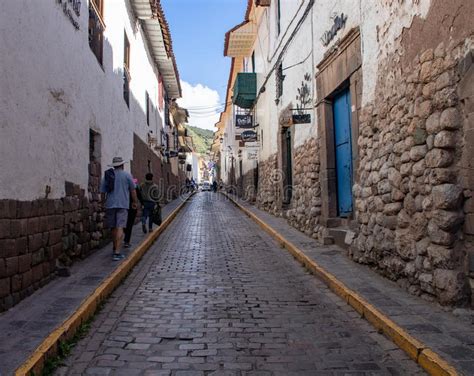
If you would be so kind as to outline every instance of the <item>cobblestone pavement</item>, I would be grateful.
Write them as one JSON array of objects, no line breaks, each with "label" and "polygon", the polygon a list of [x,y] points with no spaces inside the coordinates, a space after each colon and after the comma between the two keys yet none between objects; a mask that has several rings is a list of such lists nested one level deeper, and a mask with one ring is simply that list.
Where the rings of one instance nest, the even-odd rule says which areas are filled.
[{"label": "cobblestone pavement", "polygon": [[306,271],[241,212],[221,196],[206,192],[195,195],[123,284],[117,289],[96,318],[88,335],[78,343],[64,366],[57,370],[57,375],[217,375],[414,375],[423,374],[419,367],[392,343],[380,335],[322,283]]}]

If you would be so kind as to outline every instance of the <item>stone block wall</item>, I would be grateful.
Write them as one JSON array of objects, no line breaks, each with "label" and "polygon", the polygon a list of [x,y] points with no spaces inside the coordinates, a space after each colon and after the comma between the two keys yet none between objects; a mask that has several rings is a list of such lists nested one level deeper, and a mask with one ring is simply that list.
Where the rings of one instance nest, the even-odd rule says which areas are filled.
[{"label": "stone block wall", "polygon": [[100,196],[86,195],[85,191],[77,185],[66,182],[66,197],[59,199],[41,199],[33,201],[0,200],[0,312],[6,310],[50,281],[56,275],[57,267],[70,265],[74,259],[86,257],[95,248],[101,245],[105,240],[108,234],[103,225],[103,213],[99,202]]},{"label": "stone block wall", "polygon": [[285,213],[289,224],[298,229],[306,234],[315,238],[319,238],[321,227],[319,223],[319,218],[321,214],[321,193],[320,178],[319,174],[320,170],[320,160],[318,142],[316,138],[312,138],[299,147],[295,148],[293,155],[294,164],[293,187],[293,194],[291,204],[291,208]]},{"label": "stone block wall", "polygon": [[256,201],[258,207],[271,213],[278,216],[282,216],[282,194],[281,187],[283,179],[282,173],[278,166],[277,154],[274,154],[265,161],[259,162],[259,174],[258,189]]},{"label": "stone block wall", "polygon": [[465,272],[466,252],[463,230],[464,216],[463,205],[470,192],[466,192],[461,182],[460,165],[464,135],[462,110],[457,90],[461,77],[457,66],[467,52],[464,44],[440,44],[436,48],[421,51],[408,66],[401,64],[396,58],[383,62],[382,69],[374,103],[365,107],[360,115],[360,136],[358,142],[360,155],[359,172],[360,179],[353,189],[355,201],[356,218],[360,226],[360,232],[353,245],[351,255],[356,261],[372,265],[383,274],[409,289],[411,293],[448,305],[467,304],[470,293]]},{"label": "stone block wall", "polygon": [[241,179],[241,189],[239,192],[239,196],[240,196],[245,200],[252,203],[256,201],[257,190],[255,186],[255,169],[251,169],[245,173]]}]

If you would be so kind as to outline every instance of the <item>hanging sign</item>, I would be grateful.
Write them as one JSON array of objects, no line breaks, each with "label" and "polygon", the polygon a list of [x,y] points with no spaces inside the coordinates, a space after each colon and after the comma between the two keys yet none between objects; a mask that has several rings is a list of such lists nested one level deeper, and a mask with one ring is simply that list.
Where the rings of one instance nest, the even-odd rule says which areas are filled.
[{"label": "hanging sign", "polygon": [[330,30],[326,31],[322,36],[320,39],[323,45],[323,46],[327,46],[335,37],[338,31],[344,27],[346,23],[347,19],[347,15],[343,13],[340,14],[335,17],[334,18],[334,23]]},{"label": "hanging sign", "polygon": [[235,114],[236,127],[241,128],[254,128],[253,121],[253,116],[248,114],[248,115],[237,114],[236,116]]},{"label": "hanging sign", "polygon": [[240,136],[241,136],[241,140],[245,142],[250,142],[257,141],[257,136],[256,132],[251,130],[247,130],[247,131],[242,132]]},{"label": "hanging sign", "polygon": [[311,114],[293,114],[292,117],[292,123],[295,124],[302,124],[311,123]]},{"label": "hanging sign", "polygon": [[246,142],[245,144],[245,148],[248,149],[260,149],[260,144],[257,140],[256,142]]}]

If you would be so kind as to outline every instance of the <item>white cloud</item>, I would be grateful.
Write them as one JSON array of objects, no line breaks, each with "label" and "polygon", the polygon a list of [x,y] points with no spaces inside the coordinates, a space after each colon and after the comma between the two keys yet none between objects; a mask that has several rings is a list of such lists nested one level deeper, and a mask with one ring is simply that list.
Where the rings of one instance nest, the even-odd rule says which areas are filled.
[{"label": "white cloud", "polygon": [[189,125],[211,130],[215,130],[214,125],[218,121],[221,109],[220,104],[220,98],[218,92],[208,87],[201,84],[198,84],[194,86],[187,82],[181,80],[182,98],[177,100],[179,106],[188,109],[190,114]]}]

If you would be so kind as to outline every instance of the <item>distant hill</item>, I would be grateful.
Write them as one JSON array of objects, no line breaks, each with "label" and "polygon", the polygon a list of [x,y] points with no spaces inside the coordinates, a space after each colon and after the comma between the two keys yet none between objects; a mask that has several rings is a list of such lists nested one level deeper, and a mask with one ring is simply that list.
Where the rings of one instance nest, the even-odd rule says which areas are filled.
[{"label": "distant hill", "polygon": [[195,148],[195,152],[202,154],[206,154],[209,150],[213,140],[214,135],[213,131],[192,126],[187,125],[188,133],[193,139],[194,146]]}]

